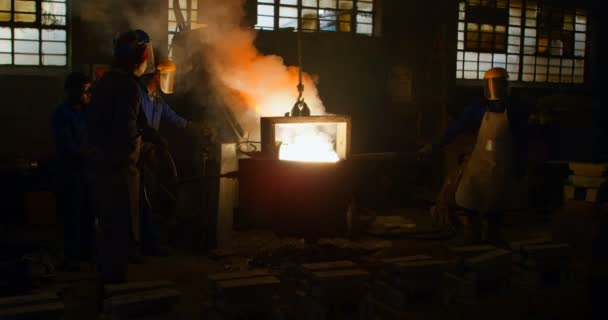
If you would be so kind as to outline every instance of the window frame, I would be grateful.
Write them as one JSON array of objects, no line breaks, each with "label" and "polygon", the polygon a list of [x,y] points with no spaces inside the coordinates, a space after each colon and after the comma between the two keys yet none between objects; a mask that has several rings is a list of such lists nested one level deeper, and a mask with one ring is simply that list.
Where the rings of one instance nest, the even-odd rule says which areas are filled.
[{"label": "window frame", "polygon": [[[499,2],[504,2],[509,10],[515,8],[521,11],[520,16],[509,14],[509,22],[506,27],[507,48],[506,52],[494,51],[487,53],[493,55],[504,55],[504,62],[498,62],[507,68],[511,64],[516,66],[516,79],[509,82],[515,87],[548,87],[552,86],[565,87],[584,87],[590,85],[591,77],[589,64],[593,59],[590,50],[592,38],[589,30],[591,15],[587,7],[564,6],[553,2],[538,0],[521,0],[521,6],[514,5],[511,0],[502,1],[490,0],[476,0],[477,3],[488,2],[494,5]],[[560,11],[563,20],[568,12],[572,17],[572,55],[552,55],[539,52],[539,36],[541,28],[539,24],[541,8],[548,8],[554,11]],[[468,20],[465,13],[469,0],[459,0],[457,16],[456,58],[455,78],[457,84],[477,84],[482,81],[482,74],[479,55],[487,52],[479,51],[468,51],[466,47],[466,31]],[[509,51],[509,37],[517,38],[519,43],[512,45],[520,48],[515,52]],[[478,67],[474,70],[467,70],[466,62],[476,63]],[[466,71],[477,72],[477,78],[465,78]],[[478,55],[475,61],[469,60],[465,57],[466,52]],[[533,18],[525,16],[531,7],[536,7]],[[582,56],[576,54],[577,47],[583,42]],[[534,39],[534,45],[524,43],[527,38]],[[510,34],[510,26],[520,30],[514,34]],[[525,33],[533,29],[534,36],[532,38]],[[509,56],[517,57],[515,63],[509,61]],[[584,17],[584,22],[582,24],[578,22],[577,17]],[[494,67],[496,63],[493,57],[489,65]],[[526,50],[533,46],[533,53],[526,52]],[[518,20],[516,26],[511,23],[512,19]],[[582,34],[583,40],[577,40],[577,36]],[[559,60],[559,65],[555,66],[553,60]],[[528,24],[527,20],[533,19],[533,25]],[[546,45],[547,51],[551,50],[552,46]],[[510,75],[515,72],[509,70]],[[556,67],[560,70],[555,73]],[[532,71],[528,70],[532,65]],[[546,71],[538,71],[537,68]],[[464,4],[464,9],[460,6]],[[569,70],[565,74],[564,70]],[[532,59],[533,63],[528,62]]]},{"label": "window frame", "polygon": [[[71,45],[71,0],[60,1],[48,0],[28,0],[35,2],[36,14],[36,22],[20,22],[14,21],[15,7],[16,0],[10,0],[11,4],[11,11],[1,11],[4,13],[11,13],[11,21],[0,21],[0,27],[9,28],[11,33],[11,52],[11,64],[0,64],[0,69],[2,74],[30,74],[53,75],[62,74],[72,66],[71,59],[72,54]],[[38,47],[38,64],[15,64],[15,54],[20,54],[15,52],[15,28],[30,28],[38,30],[38,39],[33,41],[37,41]],[[60,41],[46,40],[46,42],[52,42],[65,43],[65,54],[55,54],[51,53],[45,55],[58,56],[65,56],[66,61],[64,65],[47,65],[43,64],[43,45],[45,41],[42,37],[43,30],[58,30],[65,31],[65,41]],[[65,4],[65,25],[46,25],[42,23],[43,18],[42,7],[42,2],[56,3]]]},{"label": "window frame", "polygon": [[[321,6],[321,0],[316,1],[316,7],[306,5],[298,0],[294,0],[296,4],[282,4],[280,0],[268,0],[261,2],[256,0],[256,6],[273,6],[273,15],[261,14],[258,9],[256,19],[260,19],[260,16],[273,19],[273,27],[263,26],[258,26],[256,23],[255,29],[261,31],[276,31],[293,29],[293,31],[298,31],[302,20],[310,20],[315,22],[315,27],[301,30],[304,32],[326,32],[347,33],[373,37],[376,36],[377,29],[376,26],[376,15],[378,11],[378,0],[347,0],[352,3],[352,9],[339,9],[341,0],[336,0],[336,7],[332,9]],[[335,30],[323,30],[321,27],[321,21],[331,21],[335,21]],[[322,10],[330,10],[336,13],[334,19],[325,19],[319,15]],[[292,9],[297,9],[296,17],[281,15],[281,8]],[[280,26],[281,19],[286,19],[295,20],[295,26],[285,27]],[[359,10],[358,2],[367,3],[371,3],[372,7],[371,11]],[[303,17],[303,12],[307,10],[316,10],[316,17],[311,19]],[[371,22],[357,22],[358,14],[370,16]],[[358,25],[364,25],[369,26],[371,32],[357,32]],[[348,23],[347,31],[340,30],[343,23]],[[342,20],[342,15],[349,15],[349,20]]]}]

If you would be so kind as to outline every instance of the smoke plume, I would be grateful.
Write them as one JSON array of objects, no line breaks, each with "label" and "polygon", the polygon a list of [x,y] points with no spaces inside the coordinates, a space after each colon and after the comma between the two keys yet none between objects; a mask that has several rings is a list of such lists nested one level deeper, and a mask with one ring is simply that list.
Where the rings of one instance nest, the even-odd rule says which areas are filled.
[{"label": "smoke plume", "polygon": [[[250,27],[243,27],[244,9],[244,0],[201,0],[199,4],[203,23],[207,26],[201,30],[202,57],[209,73],[211,94],[223,101],[225,105],[231,108],[241,126],[253,138],[259,135],[259,116],[282,116],[291,109],[297,98],[298,68],[293,66],[286,66],[282,58],[275,55],[262,55],[254,45],[256,34]],[[304,97],[313,115],[325,114],[325,109],[320,99],[314,82],[308,74],[303,73]],[[294,32],[294,46],[296,37]]]}]

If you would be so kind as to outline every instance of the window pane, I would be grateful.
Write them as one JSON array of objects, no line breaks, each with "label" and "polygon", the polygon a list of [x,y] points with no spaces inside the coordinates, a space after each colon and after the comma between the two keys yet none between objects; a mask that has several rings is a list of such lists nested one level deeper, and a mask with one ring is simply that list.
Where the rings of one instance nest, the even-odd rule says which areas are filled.
[{"label": "window pane", "polygon": [[289,18],[280,18],[279,21],[279,28],[297,28],[297,19]]},{"label": "window pane", "polygon": [[372,25],[366,24],[357,24],[357,33],[360,34],[372,35],[372,29],[373,31]]},{"label": "window pane", "polygon": [[53,25],[62,26],[66,25],[66,18],[65,16],[53,15],[44,15],[40,18],[42,18],[42,24],[45,25]]},{"label": "window pane", "polygon": [[582,33],[575,33],[575,41],[583,41],[583,43],[586,39],[586,34]]},{"label": "window pane", "polygon": [[316,0],[302,0],[302,4],[303,6],[312,7],[317,7],[318,3],[318,1]]},{"label": "window pane", "polygon": [[372,15],[370,14],[362,13],[358,13],[357,16],[357,22],[360,23],[370,23],[370,25],[373,21]]},{"label": "window pane", "polygon": [[39,31],[38,29],[30,28],[15,28],[14,33],[15,39],[32,40],[38,40],[39,38]]},{"label": "window pane", "polygon": [[273,3],[276,1],[274,0],[258,0],[259,3]]},{"label": "window pane", "polygon": [[484,62],[492,62],[492,54],[486,53],[480,53],[479,56],[479,61]]},{"label": "window pane", "polygon": [[333,9],[337,8],[337,1],[335,0],[320,0],[319,7],[322,8]]},{"label": "window pane", "polygon": [[42,40],[61,41],[65,41],[66,39],[66,31],[64,30],[42,30]]},{"label": "window pane", "polygon": [[296,6],[298,4],[298,0],[280,0],[280,4],[292,5]]},{"label": "window pane", "polygon": [[16,54],[15,54],[14,63],[14,64],[19,65],[38,65],[39,63],[39,55]]},{"label": "window pane", "polygon": [[0,53],[0,64],[12,64],[12,55],[10,54],[4,54]]},{"label": "window pane", "polygon": [[358,1],[357,4],[357,9],[360,11],[365,11],[369,12],[373,11],[373,2],[368,2]]},{"label": "window pane", "polygon": [[65,15],[66,13],[66,5],[63,3],[57,3],[43,2],[42,5],[42,14]]},{"label": "window pane", "polygon": [[298,11],[297,8],[285,7],[280,7],[279,12],[279,16],[282,17],[290,17],[297,18]]},{"label": "window pane", "polygon": [[62,42],[43,42],[42,47],[42,53],[51,54],[65,54],[66,52],[66,44]]},{"label": "window pane", "polygon": [[62,55],[43,55],[42,58],[42,64],[44,65],[48,65],[63,66],[67,65],[67,60],[66,56]]},{"label": "window pane", "polygon": [[517,27],[509,27],[508,31],[509,35],[517,36],[521,35],[521,28]]},{"label": "window pane", "polygon": [[24,12],[35,13],[36,11],[35,1],[15,1],[15,11],[20,12]]},{"label": "window pane", "polygon": [[21,41],[18,40],[14,41],[14,51],[18,53],[39,53],[39,42],[37,41]]},{"label": "window pane", "polygon": [[12,37],[11,33],[11,29],[7,27],[0,27],[0,39],[11,39]]},{"label": "window pane", "polygon": [[351,0],[340,0],[338,4],[339,5],[338,7],[339,9],[348,10],[353,9],[353,1]]},{"label": "window pane", "polygon": [[15,18],[14,18],[16,22],[35,22],[36,20],[36,16],[35,14],[31,14],[15,13]]},{"label": "window pane", "polygon": [[464,71],[464,78],[467,79],[477,79],[478,75],[479,74],[475,71]]},{"label": "window pane", "polygon": [[259,16],[257,20],[257,26],[263,28],[273,28],[274,26],[274,18],[272,17]]},{"label": "window pane", "polygon": [[260,15],[264,15],[273,16],[274,14],[274,7],[270,5],[258,5],[258,14]]},{"label": "window pane", "polygon": [[12,41],[10,40],[0,40],[0,52],[8,52],[8,53],[12,52]]},{"label": "window pane", "polygon": [[473,71],[477,71],[477,62],[466,62],[465,60],[464,66],[464,70]]},{"label": "window pane", "polygon": [[11,19],[11,13],[8,13],[0,12],[0,21],[10,21]]},{"label": "window pane", "polygon": [[0,0],[0,10],[7,11],[11,11],[11,0]]}]

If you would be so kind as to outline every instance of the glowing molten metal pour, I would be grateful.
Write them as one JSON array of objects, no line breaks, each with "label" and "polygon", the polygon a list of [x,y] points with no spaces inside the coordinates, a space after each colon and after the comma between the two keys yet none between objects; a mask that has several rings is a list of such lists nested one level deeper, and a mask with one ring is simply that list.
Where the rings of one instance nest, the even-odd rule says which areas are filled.
[{"label": "glowing molten metal pour", "polygon": [[304,133],[300,133],[287,141],[283,140],[279,150],[279,160],[309,162],[325,162],[334,163],[339,161],[339,157],[334,148],[330,138],[325,134],[318,132],[308,132]]}]

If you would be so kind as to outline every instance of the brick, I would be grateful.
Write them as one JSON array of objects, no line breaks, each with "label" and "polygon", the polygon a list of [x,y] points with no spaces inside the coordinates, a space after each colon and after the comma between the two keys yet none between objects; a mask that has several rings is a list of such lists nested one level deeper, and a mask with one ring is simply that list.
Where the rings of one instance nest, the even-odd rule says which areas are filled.
[{"label": "brick", "polygon": [[58,302],[59,298],[56,294],[52,293],[43,293],[39,294],[16,296],[4,298],[0,298],[0,309],[1,309],[26,305],[41,304],[52,302]]},{"label": "brick", "polygon": [[524,246],[531,245],[544,244],[549,243],[553,240],[549,237],[540,237],[538,238],[528,239],[524,240],[514,241],[509,243],[509,248],[514,251],[521,251],[521,250]]},{"label": "brick", "polygon": [[605,176],[606,172],[608,168],[608,164],[604,163],[593,163],[573,162],[569,162],[569,168],[573,171],[575,175],[594,177],[600,177]]},{"label": "brick", "polygon": [[432,257],[427,255],[416,255],[412,256],[407,256],[388,258],[382,259],[381,262],[385,264],[393,263],[406,262],[416,261],[423,260],[428,260],[432,259]]},{"label": "brick", "polygon": [[317,263],[307,264],[303,264],[302,267],[304,269],[311,272],[316,271],[327,270],[338,269],[342,269],[353,268],[357,266],[351,261],[345,260],[341,260],[343,261],[333,261]]},{"label": "brick", "polygon": [[450,253],[457,256],[461,258],[467,258],[475,256],[485,252],[492,251],[497,249],[497,247],[490,245],[473,245],[471,246],[458,246],[449,248]]},{"label": "brick", "polygon": [[601,177],[591,177],[574,175],[570,175],[569,180],[571,184],[572,185],[576,187],[591,188],[598,188],[602,186],[605,182],[607,178]]},{"label": "brick", "polygon": [[22,320],[27,319],[60,319],[63,317],[64,309],[64,304],[61,302],[51,302],[53,303],[48,303],[29,305],[23,305],[15,307],[0,309],[0,319],[5,320],[9,320],[18,319]]},{"label": "brick", "polygon": [[578,187],[570,185],[564,185],[564,198],[566,201],[571,200],[576,200],[590,202],[594,203],[598,201],[599,189],[597,188],[588,188]]},{"label": "brick", "polygon": [[104,312],[107,314],[117,315],[136,314],[154,314],[162,310],[168,311],[173,309],[174,305],[179,301],[181,294],[179,291],[172,289],[156,289],[154,290],[150,290],[118,295],[104,300]]},{"label": "brick", "polygon": [[110,297],[143,291],[149,290],[153,290],[167,288],[174,288],[174,283],[169,281],[161,280],[156,281],[134,282],[121,283],[121,284],[106,285],[105,288],[106,297]]}]

